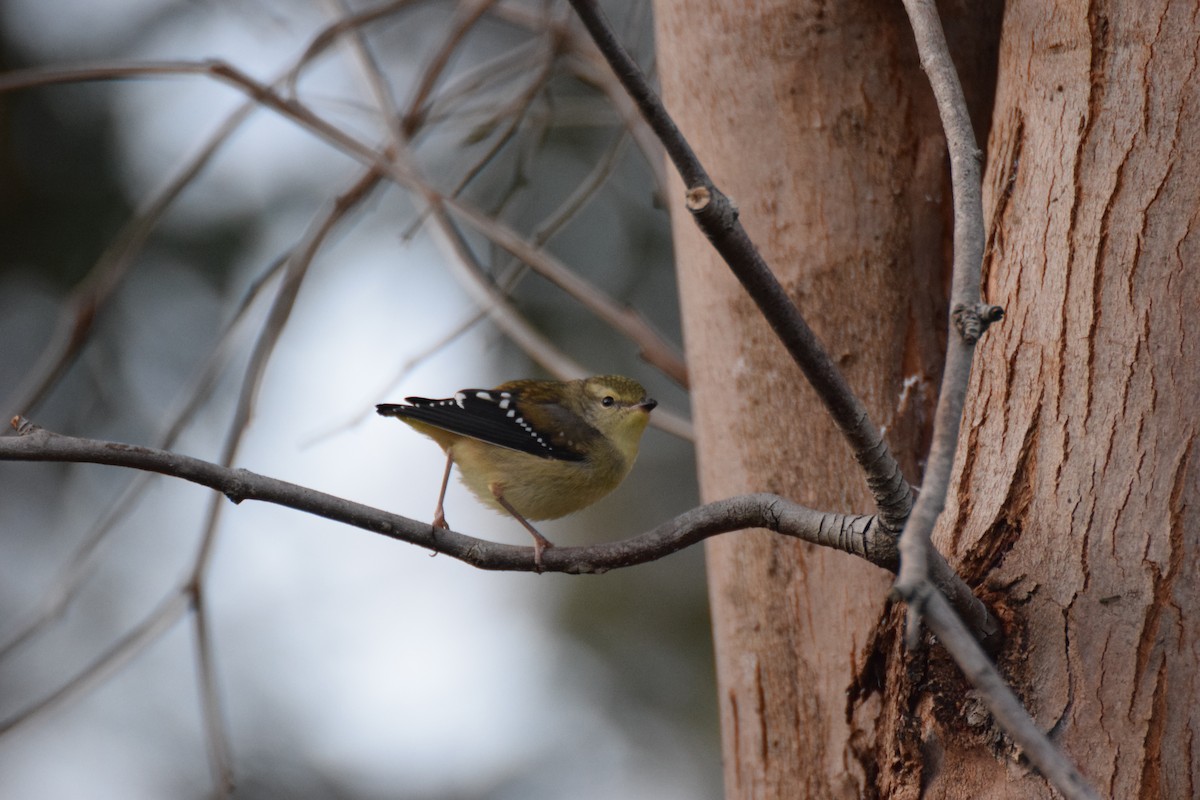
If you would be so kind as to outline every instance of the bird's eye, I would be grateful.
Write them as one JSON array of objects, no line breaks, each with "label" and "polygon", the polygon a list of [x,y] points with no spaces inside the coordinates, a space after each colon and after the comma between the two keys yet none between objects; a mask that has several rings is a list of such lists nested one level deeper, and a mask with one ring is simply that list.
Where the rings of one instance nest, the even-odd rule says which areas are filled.
[{"label": "bird's eye", "polygon": [[602,406],[607,407],[612,406],[615,402],[615,398],[611,396],[604,396],[601,401]]}]

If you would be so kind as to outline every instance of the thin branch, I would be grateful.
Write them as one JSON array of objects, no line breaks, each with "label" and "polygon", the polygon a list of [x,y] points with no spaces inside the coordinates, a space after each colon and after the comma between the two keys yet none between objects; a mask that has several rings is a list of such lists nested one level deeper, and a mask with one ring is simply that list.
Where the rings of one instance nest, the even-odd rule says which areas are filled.
[{"label": "thin branch", "polygon": [[1023,756],[1035,765],[1044,778],[1068,800],[1099,800],[1099,796],[1087,782],[1069,758],[1041,730],[960,621],[944,597],[926,583],[923,588],[927,595],[922,602],[926,621],[940,643],[945,647],[970,683],[976,688],[1001,728],[1021,747]]},{"label": "thin branch", "polygon": [[737,218],[737,211],[714,184],[636,63],[619,43],[595,0],[570,0],[573,6],[615,74],[658,136],[687,187],[687,205],[695,221],[732,270],[813,387],[847,441],[863,471],[879,511],[881,524],[888,532],[898,533],[912,508],[912,491],[878,428],[872,422],[867,411],[760,254]]},{"label": "thin branch", "polygon": [[[11,421],[19,436],[0,438],[0,460],[94,463],[125,467],[176,477],[217,490],[236,503],[249,499],[269,502],[313,514],[451,556],[481,570],[540,571],[530,547],[503,545],[447,530],[279,480],[160,449],[66,436],[49,432],[17,417]],[[861,557],[879,567],[895,572],[899,565],[895,539],[880,528],[874,515],[847,515],[815,511],[770,494],[753,494],[717,501],[686,512],[644,534],[621,541],[583,547],[557,547],[544,551],[542,569],[568,573],[598,573],[660,559],[713,535],[753,528],[765,529]],[[934,573],[945,581],[949,597],[967,599],[957,610],[965,616],[984,615],[980,636],[995,628],[986,610],[943,560]]]},{"label": "thin branch", "polygon": [[654,184],[660,188],[665,187],[666,179],[662,145],[639,111],[636,105],[597,50],[589,37],[582,35],[573,27],[549,17],[512,4],[501,4],[492,9],[492,15],[497,19],[530,31],[544,32],[553,36],[561,45],[567,57],[565,62],[577,79],[598,89],[602,92],[643,154],[646,165],[654,175]]},{"label": "thin branch", "polygon": [[976,342],[987,325],[999,318],[999,309],[980,304],[980,274],[985,241],[979,152],[965,100],[933,0],[904,0],[923,66],[931,84],[947,140],[950,157],[954,213],[954,259],[951,298],[953,331],[948,338],[947,357],[934,423],[934,434],[920,495],[899,543],[902,564],[894,590],[909,603],[908,640],[914,645],[921,614],[975,688],[1001,727],[1022,747],[1024,754],[1059,792],[1072,800],[1090,800],[1099,798],[1064,753],[1039,728],[980,647],[929,580],[928,570],[934,551],[930,538],[947,496]]},{"label": "thin branch", "polygon": [[461,3],[456,11],[458,16],[441,46],[434,54],[428,66],[421,71],[421,76],[406,110],[400,120],[401,129],[406,138],[411,136],[422,126],[430,97],[435,87],[449,64],[452,57],[462,43],[466,36],[488,10],[498,0],[476,0],[474,4],[464,9]]},{"label": "thin branch", "polygon": [[[260,385],[268,363],[283,332],[310,266],[318,252],[341,221],[357,206],[366,199],[382,180],[382,174],[372,166],[359,176],[347,191],[335,198],[287,260],[279,288],[256,340],[244,374],[237,404],[221,454],[221,463],[227,467],[233,463],[252,415]],[[232,755],[221,709],[207,621],[205,579],[216,541],[220,512],[223,507],[215,496],[208,508],[203,534],[185,590],[193,608],[202,709],[210,767],[218,797],[228,797],[233,790]]]},{"label": "thin branch", "polygon": [[489,10],[492,17],[526,31],[552,36],[566,54],[565,63],[577,79],[600,90],[634,140],[644,157],[645,164],[654,176],[654,184],[660,188],[666,184],[661,144],[640,114],[635,104],[617,80],[588,37],[580,34],[575,28],[544,13],[540,13],[518,5],[501,3]]},{"label": "thin branch", "polygon": [[[532,51],[530,64],[520,71],[524,85],[515,97],[502,108],[493,110],[488,119],[478,125],[470,139],[493,138],[487,150],[468,167],[447,194],[451,197],[458,197],[498,156],[516,136],[522,124],[530,114],[535,99],[544,91],[557,59],[556,47],[551,47]],[[411,120],[417,118],[410,114],[405,116],[405,126],[394,129],[394,139],[399,148],[406,147],[405,143],[411,143],[422,129],[411,129]],[[410,225],[402,236],[406,241],[425,221],[425,214],[421,213]],[[503,128],[498,135],[492,132],[480,138],[477,132],[481,130],[494,131],[501,123],[501,119],[505,120]],[[428,122],[427,111],[421,111],[420,119]],[[365,51],[366,43],[359,43],[357,50]],[[371,77],[373,85],[376,81],[372,73]],[[372,59],[370,65],[375,66]]]},{"label": "thin branch", "polygon": [[598,159],[589,173],[556,208],[553,213],[541,221],[532,232],[530,239],[535,246],[541,248],[548,242],[587,205],[591,202],[604,184],[613,173],[625,153],[629,139],[625,130],[621,130],[607,148],[604,154]]},{"label": "thin branch", "polygon": [[[519,44],[482,63],[466,69],[448,78],[442,91],[434,97],[423,113],[426,131],[450,121],[471,122],[472,129],[488,125],[494,115],[491,105],[476,107],[480,97],[496,95],[500,86],[527,82],[528,66],[539,56],[545,44],[535,39]],[[477,115],[484,121],[476,124],[472,120]]]},{"label": "thin branch", "polygon": [[[389,125],[393,152],[406,166],[405,173],[414,180],[408,187],[423,195],[429,209],[421,215],[434,214],[439,241],[449,250],[452,262],[471,269],[454,271],[455,276],[501,329],[548,370],[559,377],[578,377],[586,372],[562,356],[521,317],[470,256],[468,247],[444,215],[447,208],[462,218],[511,255],[523,261],[616,330],[640,345],[642,357],[684,387],[687,383],[686,365],[681,355],[660,336],[639,313],[612,300],[604,293],[540,248],[544,240],[529,241],[494,218],[456,198],[473,171],[446,196],[422,178],[407,156],[408,145],[424,117],[434,83],[468,32],[494,4],[494,0],[480,0],[465,11],[435,55],[431,66],[398,125]],[[350,40],[385,119],[396,120],[396,107],[365,41],[356,28]],[[562,36],[551,32],[551,48],[534,77],[513,103],[511,131],[542,87],[560,49]],[[678,419],[667,428],[676,434],[691,433]],[[657,422],[661,425],[668,416],[663,415]]]},{"label": "thin branch", "polygon": [[122,228],[83,280],[78,284],[65,301],[53,334],[42,350],[33,368],[27,372],[21,384],[6,401],[3,407],[14,413],[27,414],[38,405],[68,368],[89,339],[93,326],[161,218],[178,196],[211,161],[213,157],[258,106],[249,99],[228,116],[209,137],[201,150],[158,190],[152,193],[135,214]]},{"label": "thin branch", "polygon": [[[370,7],[354,14],[348,14],[337,19],[326,27],[315,36],[299,60],[298,64],[304,64],[313,60],[335,43],[346,33],[358,33],[365,27],[388,17],[408,7],[417,5],[416,0],[392,0],[376,6]],[[295,85],[293,76],[288,89],[290,93],[294,94]]]},{"label": "thin branch", "polygon": [[531,244],[517,232],[464,202],[438,195],[435,199],[431,194],[426,200],[439,201],[456,217],[464,220],[498,246],[528,264],[539,274],[557,286],[599,318],[637,344],[643,359],[657,367],[682,386],[687,386],[686,366],[682,357],[672,345],[663,340],[642,315],[632,308],[619,304],[546,251]]},{"label": "thin branch", "polygon": [[194,585],[192,596],[197,599],[192,608],[192,626],[196,644],[201,705],[207,744],[207,751],[216,798],[226,798],[232,796],[234,787],[232,752],[223,711],[220,702],[207,604],[199,601],[203,593],[199,585]]},{"label": "thin branch", "polygon": [[[72,292],[60,313],[55,331],[17,389],[6,399],[3,407],[15,413],[27,414],[42,400],[71,364],[87,340],[96,320],[162,217],[178,197],[207,166],[222,147],[259,106],[258,98],[252,96],[227,116],[193,157],[142,204],[129,222],[125,224],[85,278]],[[167,75],[173,71],[172,62],[149,65],[145,72],[126,64],[113,75],[103,74],[113,66],[106,64],[73,68],[64,73],[42,68],[14,72],[0,78],[0,93],[80,79],[101,80],[132,76]],[[289,69],[268,84],[292,89],[304,69],[342,30],[356,30],[413,4],[416,0],[399,0],[343,19],[323,31]]]},{"label": "thin branch", "polygon": [[[75,81],[112,80],[123,77],[166,77],[178,75],[195,75],[214,79],[246,93],[266,107],[295,122],[366,166],[375,168],[390,179],[407,188],[420,190],[427,201],[431,198],[444,205],[445,209],[468,222],[485,237],[525,262],[580,303],[638,344],[643,358],[685,386],[686,372],[683,360],[675,348],[660,337],[636,311],[619,305],[544,251],[532,246],[518,233],[507,226],[459,201],[437,192],[401,162],[395,161],[327,121],[293,98],[285,97],[226,62],[163,61],[135,64],[121,63],[49,70],[45,69],[26,70],[0,77],[0,92],[21,88]],[[878,443],[886,454],[886,446],[879,438]]]},{"label": "thin branch", "polygon": [[[422,179],[406,154],[418,120],[423,119],[434,79],[428,77],[397,125],[390,126],[393,152],[407,165],[404,171],[414,181],[408,187],[423,195],[429,209],[425,213],[437,213],[443,207],[461,217],[511,255],[523,261],[608,324],[640,346],[642,357],[681,385],[687,386],[686,365],[681,355],[662,338],[642,316],[632,309],[620,305],[541,248],[545,240],[539,237],[532,242],[490,216],[457,199],[462,182],[448,195],[436,191],[431,184]],[[454,263],[477,267],[466,271],[455,270],[455,275],[504,332],[555,376],[575,378],[586,372],[555,354],[553,346],[529,327],[500,293],[493,292],[494,285],[478,267],[457,231],[450,229],[448,217],[436,221],[442,244],[447,245]],[[364,40],[356,29],[350,40],[385,119],[397,119],[395,105]],[[481,0],[464,13],[433,60],[438,75],[470,29],[495,4],[490,0]],[[534,78],[514,101],[512,115],[519,118],[542,87],[560,49],[565,29],[561,24],[552,29],[550,50]],[[690,439],[690,430],[681,419],[669,420],[664,414],[656,423],[668,423],[667,430]]]},{"label": "thin branch", "polygon": [[[922,64],[931,84],[947,140],[950,159],[954,217],[954,257],[950,307],[959,315],[964,308],[975,308],[979,303],[980,275],[984,245],[980,154],[959,79],[951,60],[937,10],[932,0],[903,0],[916,38]],[[948,337],[947,356],[934,421],[932,441],[919,497],[901,539],[902,568],[895,587],[906,600],[925,579],[932,529],[945,505],[969,380],[975,340],[964,336],[960,327]],[[910,644],[914,638],[915,626],[910,625]]]},{"label": "thin branch", "polygon": [[[249,499],[273,503],[353,526],[456,558],[474,567],[490,570],[537,571],[532,548],[494,543],[373,508],[298,485],[165,450],[56,434],[14,417],[18,435],[0,439],[0,460],[94,463],[138,469],[179,478],[214,489],[236,503]],[[874,517],[820,513],[767,493],[732,498],[692,509],[642,535],[621,541],[582,547],[553,547],[542,554],[544,570],[571,573],[598,573],[659,559],[711,536],[749,528],[762,528],[850,553],[893,571],[898,560],[893,539],[880,533]]]}]

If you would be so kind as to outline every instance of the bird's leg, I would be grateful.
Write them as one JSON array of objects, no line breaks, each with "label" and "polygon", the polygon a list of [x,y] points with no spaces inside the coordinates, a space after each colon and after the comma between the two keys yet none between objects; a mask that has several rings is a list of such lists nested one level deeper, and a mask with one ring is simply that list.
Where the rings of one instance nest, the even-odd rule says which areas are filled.
[{"label": "bird's leg", "polygon": [[453,464],[453,457],[448,453],[447,460],[432,525],[435,528],[449,529],[444,513],[444,497],[446,492],[451,471]]},{"label": "bird's leg", "polygon": [[504,498],[502,485],[493,483],[488,486],[497,502],[525,527],[534,539],[534,557],[536,572],[543,572],[542,555],[544,550],[555,545],[547,539],[514,507]]}]

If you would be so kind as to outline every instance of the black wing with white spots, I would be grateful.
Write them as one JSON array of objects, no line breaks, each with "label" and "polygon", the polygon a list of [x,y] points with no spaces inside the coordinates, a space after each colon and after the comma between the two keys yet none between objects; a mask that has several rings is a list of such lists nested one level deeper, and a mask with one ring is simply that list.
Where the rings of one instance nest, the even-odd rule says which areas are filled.
[{"label": "black wing with white spots", "polygon": [[[535,428],[518,407],[518,394],[496,389],[466,389],[457,392],[453,398],[435,399],[416,397],[405,398],[408,405],[388,405],[379,407],[380,411],[389,415],[405,417],[501,447],[550,459],[582,462],[586,456],[574,448],[570,430],[582,423],[567,412],[550,404],[538,404],[537,413],[543,424],[543,429]],[[594,429],[585,425],[594,434]]]}]

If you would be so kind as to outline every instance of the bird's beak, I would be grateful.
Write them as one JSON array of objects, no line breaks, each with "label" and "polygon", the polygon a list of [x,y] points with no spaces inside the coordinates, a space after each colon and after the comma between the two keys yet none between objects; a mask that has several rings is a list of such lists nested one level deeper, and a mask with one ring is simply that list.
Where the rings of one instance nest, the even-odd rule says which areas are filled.
[{"label": "bird's beak", "polygon": [[653,399],[647,398],[635,406],[649,413],[658,405],[657,401]]}]

